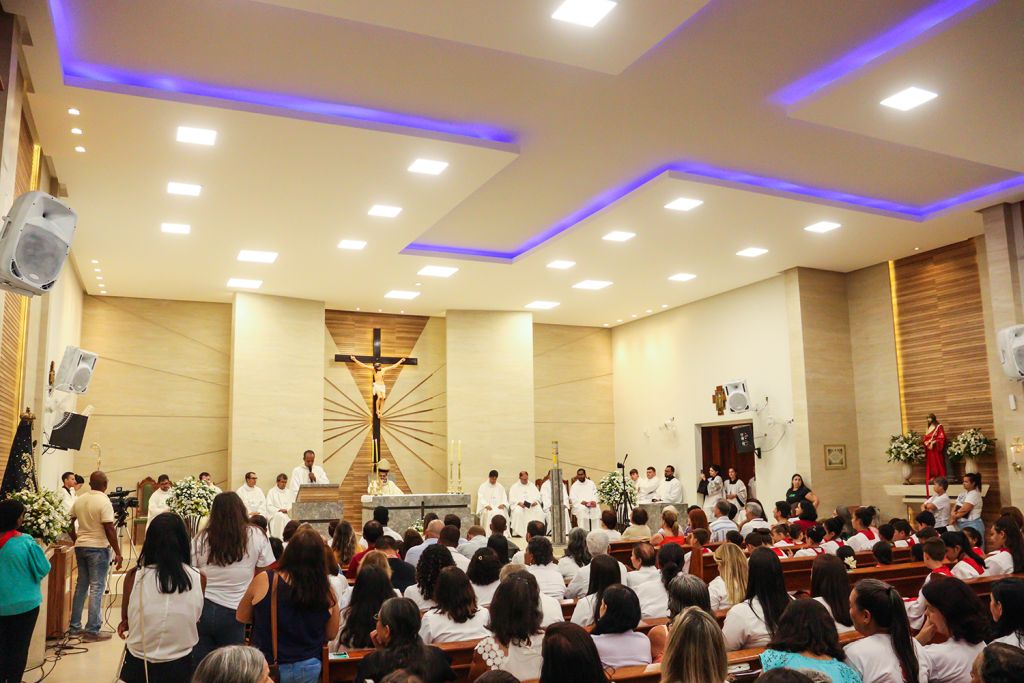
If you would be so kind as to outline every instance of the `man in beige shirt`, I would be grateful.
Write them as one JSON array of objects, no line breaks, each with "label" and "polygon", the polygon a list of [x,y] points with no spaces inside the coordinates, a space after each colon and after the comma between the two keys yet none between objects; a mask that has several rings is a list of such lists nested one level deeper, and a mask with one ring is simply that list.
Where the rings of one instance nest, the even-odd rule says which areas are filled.
[{"label": "man in beige shirt", "polygon": [[[108,484],[107,476],[102,471],[95,471],[90,475],[89,482],[90,490],[76,498],[71,510],[71,522],[68,533],[75,544],[75,551],[78,568],[78,577],[72,605],[70,628],[72,633],[82,633],[82,641],[93,642],[111,639],[111,633],[101,633],[102,615],[101,609],[112,549],[116,568],[120,569],[123,561],[115,531],[113,506],[105,492]],[[82,624],[82,614],[87,597],[89,598],[88,620],[83,630]]]}]

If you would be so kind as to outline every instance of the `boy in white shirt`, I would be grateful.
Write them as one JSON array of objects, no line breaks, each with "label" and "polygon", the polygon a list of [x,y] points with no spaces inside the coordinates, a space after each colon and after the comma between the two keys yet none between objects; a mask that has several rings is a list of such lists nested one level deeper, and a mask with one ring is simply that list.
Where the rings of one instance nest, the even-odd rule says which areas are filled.
[{"label": "boy in white shirt", "polygon": [[945,477],[936,477],[932,481],[933,494],[921,505],[921,510],[931,512],[935,518],[934,526],[941,532],[949,523],[951,503],[947,493],[948,481]]}]

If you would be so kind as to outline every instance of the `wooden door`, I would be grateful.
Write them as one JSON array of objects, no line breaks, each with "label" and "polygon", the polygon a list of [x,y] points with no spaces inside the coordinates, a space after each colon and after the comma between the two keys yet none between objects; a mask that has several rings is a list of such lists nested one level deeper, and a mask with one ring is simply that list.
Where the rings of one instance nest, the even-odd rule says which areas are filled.
[{"label": "wooden door", "polygon": [[755,475],[755,457],[754,453],[744,454],[737,453],[732,428],[738,424],[749,424],[747,423],[706,426],[701,428],[702,460],[702,467],[705,473],[710,465],[715,464],[721,466],[721,476],[725,479],[729,468],[734,467],[737,471],[739,478],[745,482]]}]

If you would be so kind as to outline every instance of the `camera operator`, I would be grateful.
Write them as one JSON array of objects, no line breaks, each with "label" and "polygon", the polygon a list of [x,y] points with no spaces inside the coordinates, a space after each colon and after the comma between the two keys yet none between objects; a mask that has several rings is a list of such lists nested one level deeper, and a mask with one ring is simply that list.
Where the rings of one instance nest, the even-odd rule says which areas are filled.
[{"label": "camera operator", "polygon": [[[93,642],[111,639],[111,634],[99,632],[102,622],[101,606],[110,562],[111,547],[113,551],[114,562],[117,569],[121,568],[123,560],[116,536],[114,511],[110,499],[105,493],[108,483],[107,475],[100,471],[94,471],[89,478],[90,490],[76,498],[71,511],[71,522],[68,533],[75,544],[75,551],[78,568],[78,576],[72,606],[70,628],[72,633],[82,633],[83,642]],[[82,613],[87,597],[89,598],[88,620],[83,630],[82,624]]]}]

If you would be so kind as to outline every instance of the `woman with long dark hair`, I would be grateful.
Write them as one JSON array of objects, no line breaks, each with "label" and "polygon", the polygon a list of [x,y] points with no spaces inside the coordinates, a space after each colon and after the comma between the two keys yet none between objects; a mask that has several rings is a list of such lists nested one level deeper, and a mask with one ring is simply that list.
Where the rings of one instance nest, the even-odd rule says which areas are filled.
[{"label": "woman with long dark hair", "polygon": [[604,590],[600,603],[599,616],[591,632],[602,663],[605,667],[617,668],[626,666],[645,665],[652,663],[651,642],[645,634],[635,631],[641,620],[640,604],[634,591],[628,587],[620,584],[615,584]]},{"label": "woman with long dark hair", "polygon": [[947,531],[940,535],[947,548],[946,560],[953,563],[951,571],[954,577],[964,580],[976,578],[983,575],[986,569],[986,562],[975,550],[964,534],[958,531]]},{"label": "woman with long dark hair", "polygon": [[412,600],[405,598],[391,598],[382,605],[378,615],[374,636],[376,647],[375,651],[364,658],[356,670],[355,683],[365,683],[369,681],[380,681],[391,672],[401,669],[419,677],[425,683],[443,683],[456,680],[456,676],[449,663],[448,657],[438,648],[424,644],[419,635],[421,621],[419,609]]},{"label": "woman with long dark hair", "polygon": [[549,626],[545,633],[542,649],[543,664],[539,681],[543,683],[563,683],[570,681],[581,683],[603,683],[610,680],[605,672],[592,637],[579,624],[562,622]]},{"label": "woman with long dark hair", "polygon": [[994,623],[993,635],[994,639],[990,643],[1003,643],[1024,649],[1024,580],[1013,578],[1007,578],[999,581],[993,585],[990,595],[990,613]]},{"label": "woman with long dark hair", "polygon": [[508,540],[503,534],[493,534],[488,537],[486,547],[494,551],[501,565],[503,566],[508,564],[510,560],[509,555]]},{"label": "woman with long dark hair", "polygon": [[341,520],[336,527],[331,542],[331,548],[337,562],[343,571],[349,567],[353,556],[357,553],[357,538],[354,530],[350,523],[346,520]]},{"label": "woman with long dark hair", "polygon": [[445,567],[456,566],[451,553],[447,547],[439,544],[434,544],[427,547],[422,554],[416,568],[416,584],[406,589],[404,596],[414,601],[419,609],[428,609],[436,606],[435,588],[441,572]]},{"label": "woman with long dark hair", "polygon": [[386,572],[378,567],[363,565],[350,592],[348,605],[340,611],[341,625],[336,649],[340,650],[373,647],[371,635],[376,623],[375,616],[384,602],[395,596],[394,588]]},{"label": "woman with long dark hair", "polygon": [[872,525],[877,513],[876,509],[872,506],[861,506],[853,513],[852,524],[856,532],[845,541],[856,552],[863,552],[870,551],[873,545],[881,539],[877,531]]},{"label": "woman with long dark hair", "polygon": [[490,622],[488,627],[491,634],[483,639],[476,645],[470,669],[469,680],[475,680],[486,671],[502,671],[512,674],[522,681],[540,677],[542,662],[542,643],[544,636],[542,628],[541,592],[534,576],[525,571],[517,571],[509,574],[499,585],[489,607]]},{"label": "woman with long dark hair", "polygon": [[863,683],[927,683],[929,679],[928,658],[922,646],[913,638],[903,601],[898,591],[890,585],[875,579],[864,579],[856,583],[850,595],[850,610],[855,629],[865,637],[844,647],[847,663],[861,675]]},{"label": "woman with long dark hair", "polygon": [[203,592],[206,578],[190,566],[190,546],[187,528],[179,515],[170,512],[160,514],[150,521],[136,567],[126,573],[118,636],[127,640],[127,649],[120,679],[126,683],[154,683],[187,680],[193,670],[192,649],[198,641],[197,623],[203,611]]},{"label": "woman with long dark hair", "polygon": [[994,523],[989,534],[991,545],[995,550],[988,555],[986,562],[985,576],[993,576],[1024,572],[1024,539],[1020,528],[1010,516],[1002,516]]},{"label": "woman with long dark hair", "polygon": [[717,502],[724,499],[724,484],[721,474],[721,467],[717,464],[711,464],[708,468],[707,475],[702,471],[700,476],[706,487],[706,492],[703,503],[703,509],[707,516],[712,516]]},{"label": "woman with long dark hair", "polygon": [[275,563],[273,552],[265,533],[250,524],[245,506],[237,493],[229,491],[217,495],[212,504],[207,527],[192,540],[192,565],[207,577],[203,610],[198,625],[198,641],[193,651],[193,659],[198,664],[213,648],[244,643],[244,625],[236,621],[236,610],[255,574]]},{"label": "woman with long dark hair", "polygon": [[597,612],[603,593],[609,586],[619,583],[621,579],[618,561],[609,555],[598,555],[590,562],[590,573],[588,590],[586,595],[578,600],[572,615],[571,621],[582,626],[588,626],[594,623]]},{"label": "woman with long dark hair", "polygon": [[[971,664],[984,647],[990,628],[989,615],[982,602],[971,588],[957,578],[936,578],[922,588],[921,594],[926,603],[926,621],[915,639],[924,646],[929,663],[929,681],[933,683],[957,683],[970,680]],[[932,643],[936,636],[945,637],[944,643]]]},{"label": "woman with long dark hair", "polygon": [[427,644],[478,639],[487,635],[488,612],[478,607],[474,590],[466,574],[457,567],[446,567],[440,573],[434,592],[436,607],[423,614],[420,631],[420,638]]},{"label": "woman with long dark hair", "polygon": [[845,653],[840,645],[833,618],[822,604],[814,600],[796,600],[791,602],[782,615],[776,633],[761,656],[762,667],[766,671],[783,667],[800,670],[809,669],[824,672],[835,683],[861,683],[861,676],[848,665],[844,663]]},{"label": "woman with long dark hair", "polygon": [[409,528],[403,534],[400,550],[400,557],[404,560],[409,550],[417,546],[422,545],[423,541],[422,535],[415,529]]},{"label": "woman with long dark hair", "polygon": [[850,613],[849,597],[851,588],[846,567],[842,560],[832,555],[825,554],[817,556],[812,564],[811,573],[811,597],[822,604],[833,618],[838,633],[844,633],[854,630],[853,623]]},{"label": "woman with long dark hair", "polygon": [[586,545],[587,531],[577,526],[569,532],[567,538],[567,545],[563,556],[559,561],[557,567],[567,581],[574,579],[580,569],[590,563],[591,557]]},{"label": "woman with long dark hair", "polygon": [[727,650],[732,651],[766,645],[776,632],[781,615],[791,600],[785,586],[781,564],[777,556],[768,548],[757,548],[751,554],[749,561],[748,583],[745,599],[729,609],[724,622],[723,631]]},{"label": "woman with long dark hair", "polygon": [[813,492],[805,483],[801,474],[795,473],[791,479],[791,485],[786,494],[786,500],[790,505],[807,500],[816,509],[820,502],[819,498]]},{"label": "woman with long dark hair", "polygon": [[488,547],[478,549],[474,552],[467,570],[467,574],[476,595],[477,603],[480,607],[485,608],[489,605],[494,594],[499,584],[501,565],[496,553]]},{"label": "woman with long dark hair", "polygon": [[685,560],[685,550],[677,544],[672,543],[661,546],[658,551],[656,563],[661,577],[641,583],[634,589],[640,602],[642,618],[660,618],[668,616],[668,605],[669,595],[668,588],[671,582],[682,570]]},{"label": "woman with long dark hair", "polygon": [[[268,662],[278,663],[281,683],[316,683],[320,680],[322,647],[337,636],[340,618],[339,607],[327,577],[325,556],[326,546],[319,533],[307,525],[297,529],[287,545],[276,570],[262,572],[254,577],[238,607],[236,617],[239,623],[253,623],[252,643],[262,651]],[[273,623],[276,604],[276,641]]]}]

